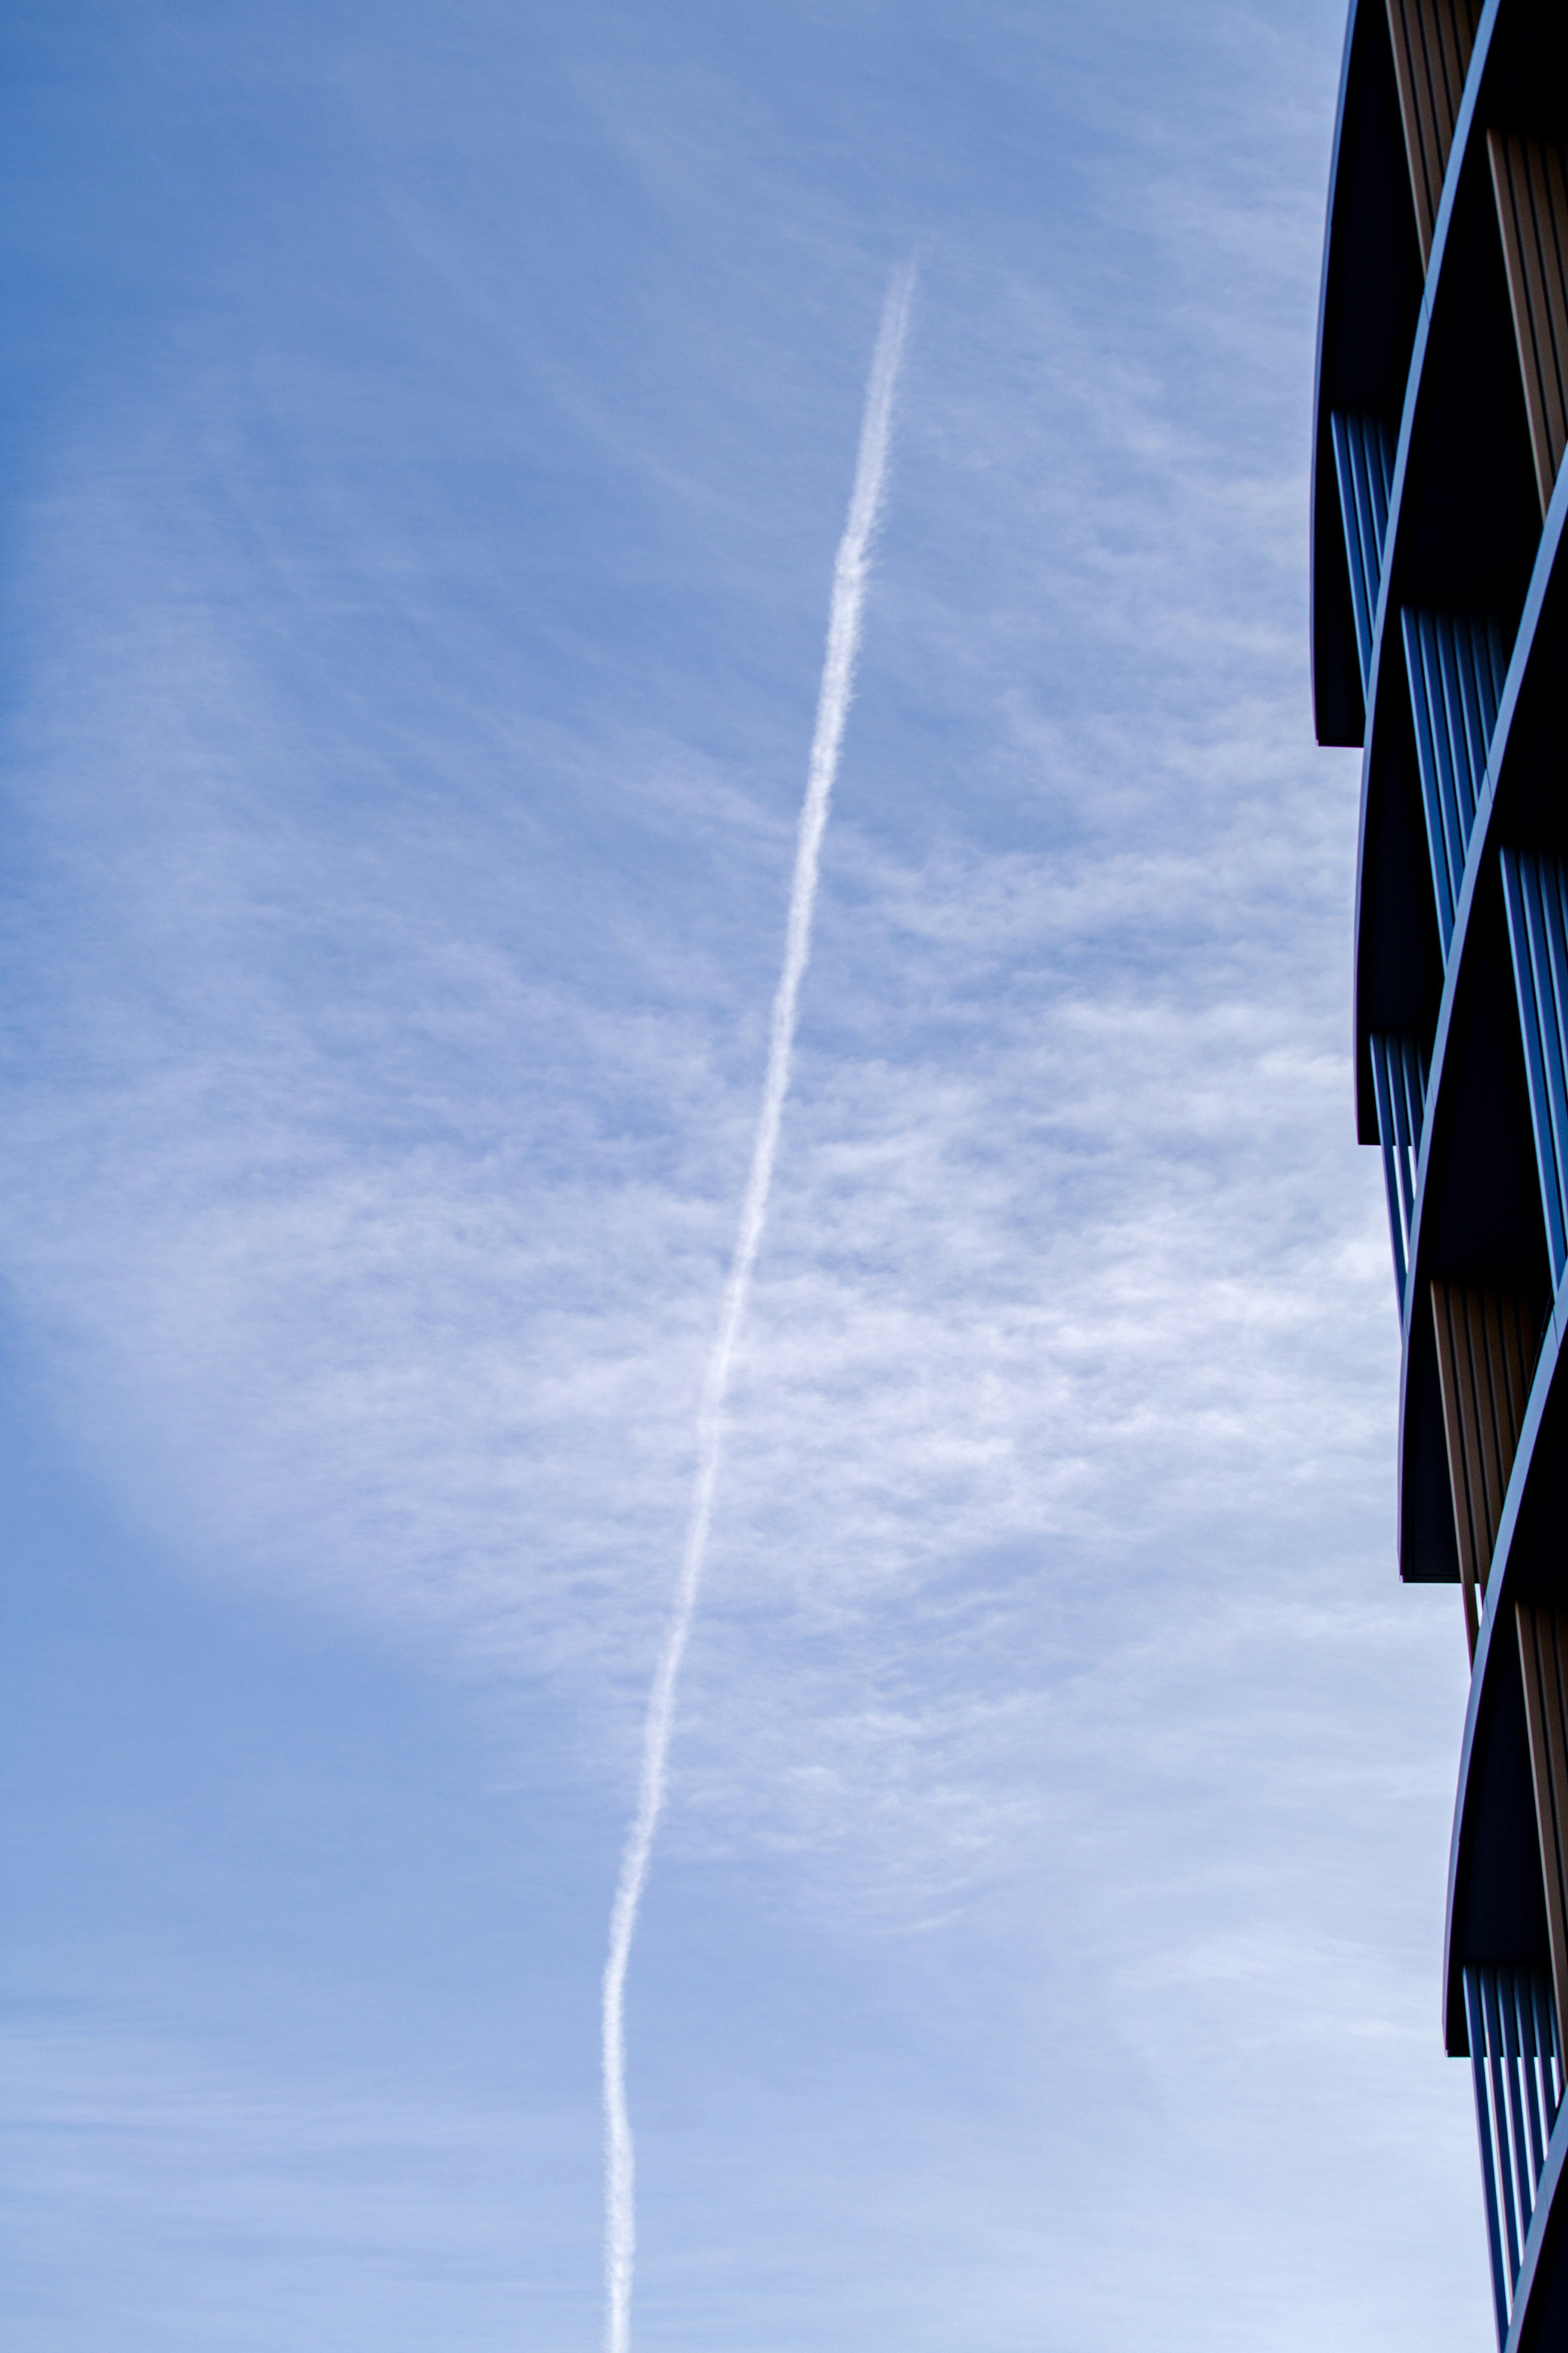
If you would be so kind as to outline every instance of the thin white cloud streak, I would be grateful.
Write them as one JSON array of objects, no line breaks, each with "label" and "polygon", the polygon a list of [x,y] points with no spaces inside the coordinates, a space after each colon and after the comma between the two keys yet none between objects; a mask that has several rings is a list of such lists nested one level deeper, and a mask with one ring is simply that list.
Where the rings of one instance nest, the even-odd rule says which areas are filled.
[{"label": "thin white cloud streak", "polygon": [[627,2353],[636,2240],[635,2151],[626,2094],[625,1990],[631,1950],[668,1787],[668,1767],[679,1682],[707,1558],[722,1447],[724,1409],[767,1214],[817,890],[821,849],[853,691],[873,543],[882,504],[894,404],[914,284],[913,261],[895,272],[885,303],[868,385],[847,520],[836,558],[826,654],[794,868],[782,971],[773,1007],[766,1074],[735,1247],[697,1417],[698,1456],[691,1510],[676,1591],[654,1677],[646,1721],[637,1801],[625,1847],[613,1907],[601,1998],[605,2180],[605,2342],[609,2353]]},{"label": "thin white cloud streak", "polygon": [[[1485,2320],[1468,2130],[1426,2025],[1464,1656],[1449,1595],[1400,1592],[1390,1555],[1394,1319],[1378,1176],[1348,1134],[1343,1049],[1354,768],[1308,745],[1295,644],[1268,638],[1280,596],[1238,515],[1283,514],[1265,547],[1295,596],[1303,485],[1260,455],[1166,447],[1159,387],[1058,362],[1096,351],[1062,307],[923,269],[921,389],[856,758],[817,910],[782,1157],[738,1363],[701,1634],[682,1669],[680,1805],[658,1849],[777,1864],[788,1907],[872,1958],[879,1995],[942,1940],[900,1934],[942,1910],[1031,2007],[1023,2040],[1003,1995],[974,2029],[973,2146],[1007,2153],[955,2221],[950,2131],[928,2166],[918,2104],[884,2122],[876,2164],[805,2164],[791,2340],[938,2348],[963,2332],[978,2263],[995,2353],[1034,2346],[1046,2279],[1089,2353],[1153,2331],[1214,2348],[1205,2277],[1242,2249],[1226,2345],[1380,2342],[1450,2347]],[[43,998],[7,1146],[5,1270],[69,1385],[66,1424],[198,1572],[367,1612],[560,1701],[548,1739],[520,1712],[519,1766],[595,1794],[628,1786],[690,1491],[691,1425],[751,1144],[775,952],[781,748],[752,761],[622,731],[615,710],[552,742],[491,689],[528,791],[373,802],[374,861],[279,716],[274,656],[232,622],[244,569],[202,569],[201,505],[174,455],[62,518],[28,586],[60,661],[39,710],[37,820],[57,875],[16,965]],[[720,2345],[748,2340],[759,2276],[778,2322],[777,2222],[745,2203],[778,2152],[784,2087],[740,2078],[721,2131],[665,2144],[658,2168],[678,2198],[694,2137],[711,2147],[686,2276],[659,2295]],[[1286,1920],[1355,1952],[1389,1950],[1420,2057],[1394,2053],[1359,1994],[1305,1957],[1241,2010],[1123,1975]],[[1039,2142],[1038,2085],[1074,2113],[1061,2027],[1084,1983],[1107,1985],[1163,2105],[1098,2042],[1069,2164]],[[602,856],[586,877],[618,923],[588,922],[560,845],[521,827],[608,779],[647,917]],[[592,2258],[510,2200],[502,2231],[541,2342],[566,2342],[546,2293],[600,2300]],[[1125,2219],[1166,2192],[1137,2154],[1184,2146],[1195,2116],[1213,2126],[1165,2240],[1125,2261]],[[538,865],[587,945],[529,964],[509,913]],[[1282,2089],[1304,2120],[1289,2188],[1245,2173]],[[689,2070],[710,2039],[676,1999],[648,2067]],[[1317,2274],[1283,2307],[1278,2280],[1330,2245],[1346,2268],[1331,2316]],[[924,2012],[941,2037],[978,2010],[968,1963]],[[492,777],[488,739],[453,733],[450,776]],[[590,2245],[598,2237],[597,2114],[584,2144]],[[1373,2245],[1344,2235],[1392,2177]],[[805,2053],[832,2055],[833,2012],[812,2020]],[[821,607],[781,561],[793,613]],[[1302,2040],[1312,2002],[1337,2031]]]}]

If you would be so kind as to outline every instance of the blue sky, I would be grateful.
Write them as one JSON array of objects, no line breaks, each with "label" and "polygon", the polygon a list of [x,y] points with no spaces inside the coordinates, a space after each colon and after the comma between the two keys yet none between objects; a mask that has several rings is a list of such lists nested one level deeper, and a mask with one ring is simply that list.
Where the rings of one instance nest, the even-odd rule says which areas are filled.
[{"label": "blue sky", "polygon": [[1376,1160],[1353,1146],[1348,1048],[1356,759],[1312,747],[1306,674],[1306,471],[1321,216],[1342,22],[1333,6],[888,6],[71,5],[13,11],[5,41],[4,902],[0,1417],[16,1545],[5,1672],[10,2339],[31,2353],[487,2353],[600,2341],[597,1981],[648,1675],[679,1552],[700,1388],[755,1117],[831,581],[879,309],[892,269],[921,257],[887,522],[826,854],[794,1082],[627,2021],[642,2225],[633,2341],[647,2353],[1074,2353],[1472,2347],[1489,2324],[1468,2088],[1436,2028],[1442,1886],[1465,1668],[1457,1596],[1398,1587],[1392,1553],[1395,1324]]}]

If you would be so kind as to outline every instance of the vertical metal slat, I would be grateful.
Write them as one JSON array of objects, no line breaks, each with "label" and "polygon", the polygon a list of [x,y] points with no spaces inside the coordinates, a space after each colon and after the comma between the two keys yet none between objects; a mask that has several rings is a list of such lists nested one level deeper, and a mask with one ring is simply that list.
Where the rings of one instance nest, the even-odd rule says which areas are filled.
[{"label": "vertical metal slat", "polygon": [[1560,860],[1540,859],[1533,861],[1543,951],[1543,984],[1538,991],[1543,1019],[1549,1022],[1542,1039],[1553,1124],[1553,1142],[1566,1254],[1568,1250],[1568,874]]},{"label": "vertical metal slat", "polygon": [[[1564,1629],[1555,1613],[1538,1607],[1530,1612],[1530,1630],[1538,1668],[1533,1688],[1527,1683],[1527,1729],[1531,1745],[1532,1776],[1537,1747],[1544,1763],[1545,1787],[1537,1796],[1538,1822],[1558,2017],[1568,2008],[1568,1657],[1564,1657]],[[1533,1698],[1539,1709],[1539,1733],[1530,1722],[1529,1704]]]},{"label": "vertical metal slat", "polygon": [[1458,854],[1454,875],[1454,897],[1458,903],[1489,738],[1489,725],[1482,726],[1477,702],[1475,667],[1468,631],[1447,616],[1436,618],[1433,632],[1436,647],[1439,683],[1448,745],[1453,800],[1458,821],[1454,848]]},{"label": "vertical metal slat", "polygon": [[1434,691],[1439,664],[1432,615],[1407,611],[1401,614],[1420,776],[1445,957],[1452,943],[1462,861],[1458,852],[1458,813],[1454,800],[1451,762],[1438,695]]},{"label": "vertical metal slat", "polygon": [[1479,1617],[1478,1594],[1484,1599],[1536,1356],[1531,1302],[1489,1287],[1434,1278],[1430,1290],[1446,1439],[1467,1629],[1473,1661]]},{"label": "vertical metal slat", "polygon": [[1464,1613],[1468,1652],[1473,1664],[1479,1632],[1476,1516],[1468,1479],[1462,1403],[1462,1375],[1456,1327],[1458,1320],[1454,1287],[1434,1281],[1431,1291],[1439,1368],[1439,1382],[1461,1580]]},{"label": "vertical metal slat", "polygon": [[1539,2053],[1532,1998],[1535,1971],[1530,1965],[1521,1965],[1512,1971],[1512,1995],[1516,2037],[1521,2053],[1521,2081],[1528,2137],[1529,2168],[1532,2211],[1545,2164],[1546,2132],[1543,2128],[1541,2092],[1538,2077]]},{"label": "vertical metal slat", "polygon": [[[1553,1256],[1553,1280],[1560,1280],[1564,1258],[1568,1258],[1568,1219],[1565,1216],[1565,1147],[1568,1144],[1568,1093],[1563,1065],[1561,938],[1561,906],[1552,873],[1543,874],[1542,860],[1529,857],[1517,863],[1515,880],[1524,918],[1524,935],[1538,1034],[1533,1042],[1542,1085],[1545,1131],[1541,1166],[1543,1181],[1550,1170],[1555,1194],[1555,1222],[1563,1250]],[[1551,1209],[1547,1211],[1549,1226],[1553,1222]]]},{"label": "vertical metal slat", "polygon": [[1510,2283],[1506,2268],[1498,2197],[1498,2170],[1488,2085],[1488,2040],[1481,1987],[1484,1965],[1466,1965],[1462,1973],[1488,2228],[1498,2342],[1500,2349],[1507,2337]]},{"label": "vertical metal slat", "polygon": [[1545,2020],[1546,2031],[1542,2042],[1549,2055],[1547,2121],[1549,2135],[1555,2130],[1568,2083],[1568,2067],[1564,2062],[1562,2025],[1563,2007],[1553,2000],[1543,1974],[1538,1971],[1535,1985],[1536,2001]]},{"label": "vertical metal slat", "polygon": [[1331,431],[1340,497],[1363,693],[1368,689],[1392,479],[1393,444],[1388,428],[1381,418],[1357,412],[1335,411],[1331,416]]},{"label": "vertical metal slat", "polygon": [[1559,465],[1568,433],[1568,405],[1564,399],[1564,344],[1568,325],[1568,306],[1564,301],[1562,240],[1563,169],[1561,152],[1540,141],[1521,142],[1532,238],[1531,256],[1541,324],[1536,338],[1542,377],[1542,406],[1549,422],[1549,447]]},{"label": "vertical metal slat", "polygon": [[[1506,1433],[1507,1389],[1502,1361],[1502,1339],[1495,1296],[1487,1293],[1481,1296],[1479,1314],[1473,1311],[1466,1316],[1476,1398],[1475,1433],[1476,1471],[1484,1502],[1487,1527],[1493,1539],[1500,1520],[1508,1472],[1512,1463]],[[1478,1574],[1484,1591],[1489,1562],[1489,1546],[1486,1570],[1478,1562]]]},{"label": "vertical metal slat", "polygon": [[1562,147],[1535,138],[1494,130],[1488,132],[1488,151],[1541,507],[1545,513],[1568,435],[1568,181]]},{"label": "vertical metal slat", "polygon": [[1381,1142],[1398,1307],[1403,1319],[1407,1271],[1405,1238],[1409,1219],[1405,1211],[1403,1176],[1404,1157],[1396,1139],[1396,1122],[1387,1065],[1386,1040],[1380,1035],[1373,1036],[1370,1046],[1378,1128]]},{"label": "vertical metal slat", "polygon": [[[1525,2098],[1525,2063],[1519,2032],[1515,1985],[1518,1970],[1504,1964],[1498,1971],[1498,2001],[1501,2064],[1507,2100],[1510,2141],[1518,2213],[1520,2260],[1521,2263],[1533,2210],[1534,2183]],[[1513,2284],[1517,2286],[1518,2268],[1516,2264]]]},{"label": "vertical metal slat", "polygon": [[1560,1282],[1568,1255],[1568,1227],[1565,1223],[1561,1148],[1563,1132],[1558,1113],[1561,1077],[1552,1067],[1560,1058],[1554,1050],[1557,1024],[1552,1002],[1551,961],[1547,939],[1549,917],[1541,894],[1535,861],[1505,850],[1501,862],[1506,911],[1521,1021],[1542,1201],[1554,1286]]},{"label": "vertical metal slat", "polygon": [[1479,15],[1479,0],[1387,0],[1387,13],[1422,265],[1427,267],[1454,130]]},{"label": "vertical metal slat", "polygon": [[1371,1034],[1368,1043],[1387,1201],[1397,1301],[1403,1319],[1414,1233],[1419,1152],[1423,1124],[1426,1060],[1418,1038],[1408,1032],[1377,1031]]},{"label": "vertical metal slat", "polygon": [[1505,2231],[1510,2295],[1519,2276],[1521,2243],[1509,2145],[1506,2075],[1495,1967],[1483,1966],[1481,1972],[1481,1997],[1486,2023],[1489,2084],[1494,2120],[1500,2199]]},{"label": "vertical metal slat", "polygon": [[1563,879],[1556,861],[1504,849],[1501,863],[1503,890],[1542,1202],[1554,1289],[1561,1282],[1568,1261],[1568,925],[1565,922]]},{"label": "vertical metal slat", "polygon": [[1401,621],[1419,775],[1445,956],[1449,949],[1506,668],[1502,630],[1494,616],[1437,614],[1420,608],[1403,608]]}]

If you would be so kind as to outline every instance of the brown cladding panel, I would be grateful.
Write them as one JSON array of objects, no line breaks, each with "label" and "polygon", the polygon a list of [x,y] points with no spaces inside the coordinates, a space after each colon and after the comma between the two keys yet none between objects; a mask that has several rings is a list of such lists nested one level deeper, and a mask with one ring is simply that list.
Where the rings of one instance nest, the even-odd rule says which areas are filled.
[{"label": "brown cladding panel", "polygon": [[1431,1291],[1450,1481],[1468,1642],[1473,1659],[1478,1630],[1478,1595],[1484,1597],[1537,1352],[1535,1320],[1528,1302],[1512,1293],[1458,1282],[1433,1281]]},{"label": "brown cladding panel", "polygon": [[1387,11],[1423,268],[1429,262],[1435,226],[1464,85],[1481,11],[1481,0],[1387,0]]},{"label": "brown cladding panel", "polygon": [[1542,512],[1548,507],[1568,433],[1568,155],[1557,143],[1491,130],[1488,147]]},{"label": "brown cladding panel", "polygon": [[1543,1878],[1553,1984],[1558,2019],[1568,2021],[1568,1616],[1521,1603],[1517,1607],[1517,1626]]}]

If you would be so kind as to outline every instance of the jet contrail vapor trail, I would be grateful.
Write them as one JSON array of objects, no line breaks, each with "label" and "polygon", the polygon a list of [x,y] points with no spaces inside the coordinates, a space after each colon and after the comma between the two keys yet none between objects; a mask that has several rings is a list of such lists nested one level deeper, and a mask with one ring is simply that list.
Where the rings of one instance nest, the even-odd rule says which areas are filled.
[{"label": "jet contrail vapor trail", "polygon": [[913,261],[896,272],[886,301],[868,386],[849,512],[836,559],[826,651],[787,917],[784,954],[772,1014],[766,1075],[738,1232],[698,1413],[696,1472],[689,1520],[674,1599],[649,1694],[637,1805],[625,1846],[612,1912],[602,1998],[603,2090],[605,2140],[605,2353],[628,2353],[635,2235],[634,2146],[626,2100],[624,1998],[629,1957],[666,1791],[677,1689],[707,1556],[721,1450],[723,1409],[766,1216],[788,1083],[801,986],[808,958],[821,847],[854,684],[872,547],[882,501],[894,400],[914,284]]}]

